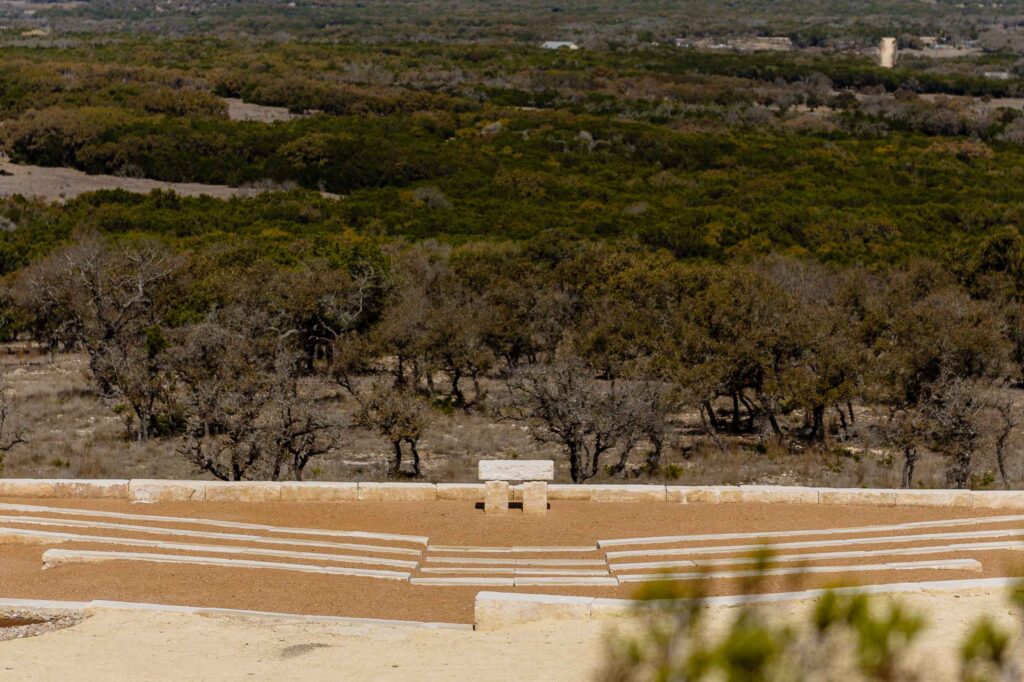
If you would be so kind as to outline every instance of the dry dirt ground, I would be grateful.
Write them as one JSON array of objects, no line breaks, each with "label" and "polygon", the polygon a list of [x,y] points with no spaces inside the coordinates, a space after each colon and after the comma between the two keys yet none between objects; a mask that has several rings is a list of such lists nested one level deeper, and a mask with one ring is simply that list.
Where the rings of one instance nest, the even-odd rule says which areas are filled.
[{"label": "dry dirt ground", "polygon": [[287,108],[270,106],[248,103],[236,98],[223,98],[228,106],[228,115],[231,120],[267,122],[290,121],[302,116],[291,113]]},{"label": "dry dirt ground", "polygon": [[28,197],[36,197],[51,201],[63,201],[88,192],[110,189],[119,189],[139,193],[147,193],[155,189],[170,190],[184,196],[200,196],[205,195],[217,198],[243,197],[256,195],[262,190],[250,188],[238,188],[220,185],[210,185],[195,183],[179,183],[106,175],[90,175],[76,169],[25,165],[5,162],[0,164],[0,196],[22,195]]},{"label": "dry dirt ground", "polygon": [[[124,425],[110,405],[100,400],[88,378],[85,357],[66,353],[52,359],[19,346],[0,346],[0,379],[13,394],[13,413],[26,424],[28,444],[13,449],[0,464],[1,476],[48,478],[202,478],[176,452],[177,438],[154,439],[145,443],[127,442]],[[623,477],[599,473],[596,482],[661,482],[684,485],[753,484],[804,485],[838,487],[899,487],[900,458],[862,442],[838,443],[829,453],[794,446],[790,452],[777,447],[761,453],[752,451],[754,436],[726,437],[727,450],[722,451],[700,430],[698,415],[680,415],[666,445],[661,471],[653,478],[638,472],[643,453],[635,454],[630,475]],[[555,459],[558,481],[569,481],[567,462],[557,447],[537,443],[522,424],[499,421],[480,413],[466,414],[460,410],[447,414],[436,410],[420,444],[426,480],[437,482],[475,482],[477,465],[480,458]],[[310,463],[305,474],[306,480],[386,480],[391,445],[367,430],[349,429],[335,451]],[[915,474],[916,486],[945,488],[945,462],[939,457],[923,452]],[[1024,484],[1024,461],[1019,452],[1024,436],[1019,431],[1010,439],[1007,461],[1012,486]],[[976,457],[975,470],[980,487],[998,487],[991,447],[986,446]],[[873,416],[869,410],[857,408],[858,426],[868,432]],[[497,393],[502,388],[496,383],[486,388]],[[355,407],[342,404],[343,412]]]},{"label": "dry dirt ground", "polygon": [[[183,196],[208,196],[221,199],[237,197],[251,197],[267,191],[275,191],[291,188],[269,181],[249,186],[234,187],[226,185],[176,182],[98,174],[94,175],[70,168],[37,166],[13,163],[0,159],[0,197],[20,195],[30,198],[38,198],[48,201],[62,202],[89,192],[116,189],[143,194],[156,190],[172,191]],[[338,198],[338,195],[327,192],[320,193],[327,198]],[[251,108],[259,105],[244,105]]]},{"label": "dry dirt ground", "polygon": [[[271,189],[280,189],[269,184],[265,187],[232,187],[224,185],[173,182],[108,175],[92,175],[70,168],[45,167],[12,163],[0,157],[0,196],[21,195],[27,197],[62,202],[82,194],[99,190],[118,189],[139,193],[147,193],[153,190],[169,190],[184,196],[208,196],[216,198],[249,197]],[[239,99],[225,98],[230,120],[268,122],[289,121],[302,116],[290,112],[285,108],[246,103]],[[325,192],[324,196],[335,196]]]},{"label": "dry dirt ground", "polygon": [[[281,621],[102,610],[75,627],[25,639],[0,643],[0,680],[23,682],[63,682],[67,680],[144,680],[151,682],[174,680],[232,682],[236,680],[315,681],[356,680],[466,680],[497,679],[574,681],[592,679],[600,671],[609,638],[635,630],[630,622],[552,622],[532,624],[494,632],[435,630],[382,626],[300,623]],[[900,602],[927,618],[929,626],[911,653],[906,665],[922,673],[920,679],[938,682],[957,680],[959,648],[965,632],[978,618],[989,616],[1006,629],[1017,631],[1018,616],[1006,608],[1006,596],[1000,589],[957,594],[900,595]],[[811,602],[772,605],[772,618],[804,620]],[[709,615],[714,622],[726,622],[734,610],[715,606]]]}]

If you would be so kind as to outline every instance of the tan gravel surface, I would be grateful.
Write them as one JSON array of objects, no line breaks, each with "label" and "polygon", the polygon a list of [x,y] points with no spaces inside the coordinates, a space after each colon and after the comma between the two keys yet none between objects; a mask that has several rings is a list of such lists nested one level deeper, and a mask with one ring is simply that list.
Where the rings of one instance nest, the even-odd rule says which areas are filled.
[{"label": "tan gravel surface", "polygon": [[[496,679],[573,681],[592,679],[600,666],[612,628],[631,630],[627,622],[547,622],[490,632],[431,630],[403,627],[301,623],[270,620],[100,610],[77,626],[28,639],[0,643],[0,681],[41,682],[75,680],[215,681],[262,680],[315,682],[345,680],[471,680]],[[930,682],[956,680],[958,645],[966,629],[981,615],[990,615],[1002,626],[1016,629],[1017,622],[999,589],[952,596],[945,594],[906,595],[901,601],[927,616],[931,625],[908,661]],[[773,614],[780,618],[800,617],[812,603],[772,605]],[[711,616],[719,622],[736,611],[716,606]]]}]

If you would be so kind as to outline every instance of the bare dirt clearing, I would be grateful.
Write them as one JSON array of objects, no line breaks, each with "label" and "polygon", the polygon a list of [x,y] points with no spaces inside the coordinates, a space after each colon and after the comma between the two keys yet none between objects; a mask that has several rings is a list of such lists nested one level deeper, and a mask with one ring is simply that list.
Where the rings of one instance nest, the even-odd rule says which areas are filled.
[{"label": "bare dirt clearing", "polygon": [[[243,187],[165,181],[109,175],[93,175],[71,168],[34,166],[0,161],[0,196],[22,196],[62,202],[88,192],[117,189],[137,193],[148,193],[154,190],[172,191],[183,196],[207,196],[220,199],[255,196],[268,191],[280,191],[288,188],[269,182],[265,186]],[[322,197],[337,198],[333,193],[321,192]]]},{"label": "bare dirt clearing", "polygon": [[270,106],[248,103],[236,98],[223,98],[228,106],[228,116],[231,120],[242,121],[274,122],[294,120],[303,116],[290,112],[287,108]]},{"label": "bare dirt clearing", "polygon": [[37,197],[52,201],[63,201],[88,192],[113,189],[121,189],[132,192],[145,193],[155,190],[170,190],[185,196],[209,196],[217,198],[245,197],[257,195],[264,190],[192,183],[176,183],[137,178],[120,177],[109,175],[92,175],[70,168],[47,167],[4,163],[0,167],[4,171],[0,176],[0,196],[22,195],[28,197]]}]

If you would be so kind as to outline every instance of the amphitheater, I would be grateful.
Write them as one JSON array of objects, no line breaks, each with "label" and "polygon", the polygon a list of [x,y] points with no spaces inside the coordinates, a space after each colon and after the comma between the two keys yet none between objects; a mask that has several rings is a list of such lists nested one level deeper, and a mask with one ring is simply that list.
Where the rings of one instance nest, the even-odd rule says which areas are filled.
[{"label": "amphitheater", "polygon": [[1003,596],[1020,573],[1024,539],[1024,492],[853,490],[756,486],[550,485],[547,514],[525,514],[516,507],[523,489],[512,485],[513,508],[501,515],[483,512],[484,485],[409,483],[228,483],[193,481],[2,480],[0,484],[0,614],[67,616],[71,627],[0,643],[0,679],[61,679],[85,670],[114,679],[160,679],[160,672],[194,666],[190,679],[243,679],[252,674],[317,680],[343,661],[356,679],[451,679],[460,669],[501,673],[514,655],[522,679],[587,679],[595,671],[608,628],[631,627],[645,606],[633,598],[644,585],[669,582],[708,595],[707,608],[724,612],[741,601],[770,601],[780,614],[806,608],[825,587],[840,586],[901,596],[933,614],[939,628],[962,628],[975,613],[993,612],[1010,619]]}]

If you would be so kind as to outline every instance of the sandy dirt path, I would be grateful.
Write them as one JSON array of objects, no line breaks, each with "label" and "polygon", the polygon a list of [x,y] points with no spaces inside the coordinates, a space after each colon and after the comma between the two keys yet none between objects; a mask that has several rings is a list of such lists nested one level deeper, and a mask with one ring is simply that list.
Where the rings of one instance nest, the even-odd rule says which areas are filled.
[{"label": "sandy dirt path", "polygon": [[[273,189],[164,181],[108,175],[91,175],[72,168],[46,167],[0,162],[0,197],[18,195],[41,198],[50,201],[66,201],[84,193],[102,190],[119,189],[136,193],[147,193],[156,189],[173,191],[182,196],[207,196],[223,199],[235,197],[251,197]],[[337,198],[333,193],[321,192],[324,197]]]},{"label": "sandy dirt path", "polygon": [[192,681],[273,680],[331,681],[344,680],[447,680],[506,679],[513,668],[518,680],[584,680],[592,678],[605,627],[595,623],[545,624],[492,633],[417,629],[408,627],[329,625],[156,613],[102,611],[76,627],[34,638],[0,643],[0,680],[188,680]]},{"label": "sandy dirt path", "polygon": [[[210,617],[182,614],[100,610],[78,626],[32,638],[0,643],[0,681],[98,680],[178,680],[227,682],[237,680],[437,680],[507,679],[514,670],[514,680],[590,680],[599,669],[610,632],[633,629],[628,621],[594,622],[545,622],[494,632],[434,630],[390,626],[300,623],[275,620]],[[1015,631],[1017,622],[1000,589],[959,594],[921,594],[900,596],[901,602],[927,615],[930,626],[908,662],[936,682],[957,679],[959,645],[964,633],[979,616],[990,615],[1000,624]],[[777,618],[796,618],[813,606],[813,602],[796,602],[771,606]],[[718,624],[736,613],[734,609],[717,606],[711,615]]]},{"label": "sandy dirt path", "polygon": [[48,200],[59,201],[70,199],[84,193],[107,189],[119,189],[139,193],[147,193],[155,189],[172,190],[181,195],[192,196],[206,195],[218,198],[253,196],[259,194],[261,190],[195,183],[177,183],[138,178],[131,178],[108,175],[90,175],[74,169],[16,164],[7,162],[0,166],[4,172],[0,177],[0,196],[11,196],[19,194],[29,197],[40,197]]}]

